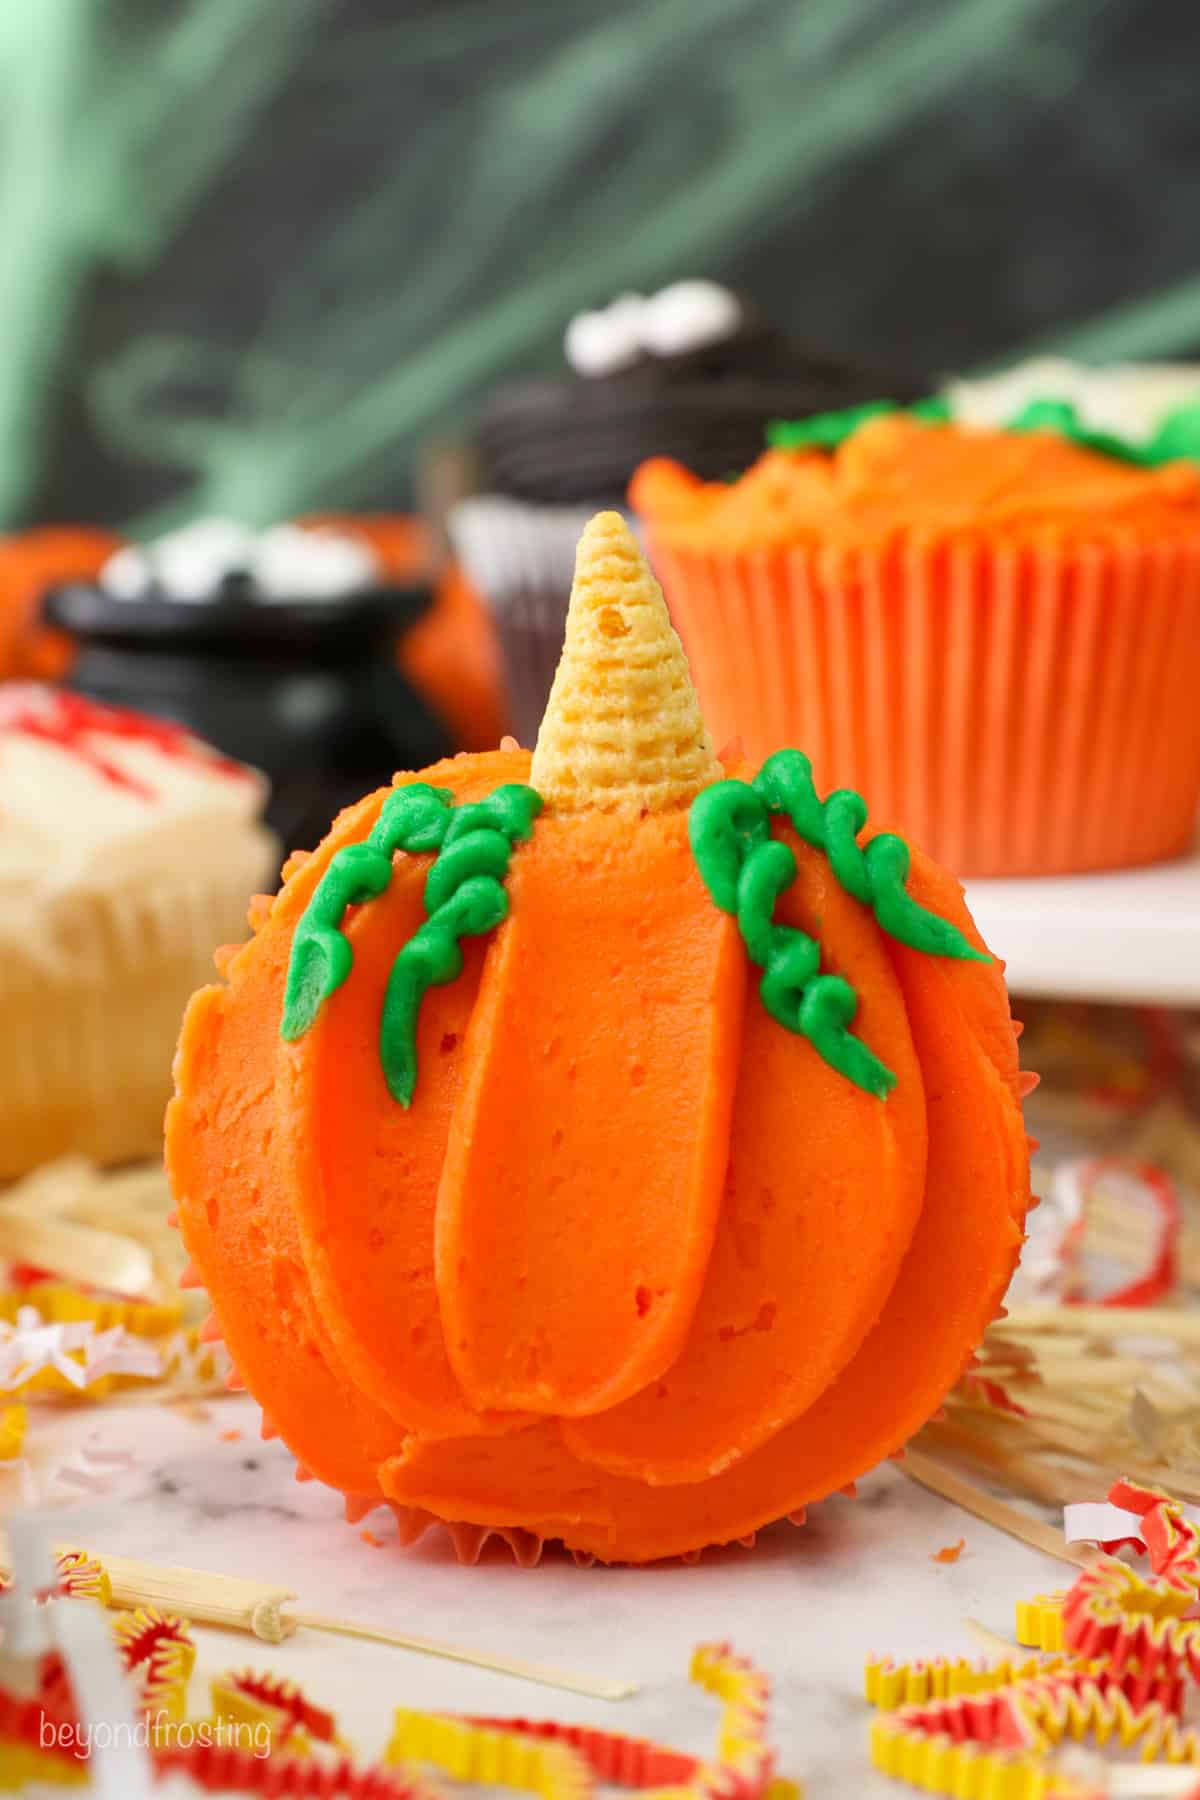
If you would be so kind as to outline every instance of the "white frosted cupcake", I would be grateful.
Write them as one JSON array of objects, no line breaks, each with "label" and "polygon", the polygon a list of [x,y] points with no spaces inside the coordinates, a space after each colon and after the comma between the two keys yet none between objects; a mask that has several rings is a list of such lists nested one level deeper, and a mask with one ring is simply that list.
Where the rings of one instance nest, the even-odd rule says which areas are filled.
[{"label": "white frosted cupcake", "polygon": [[278,854],[276,842],[260,821],[267,785],[256,772],[229,761],[176,725],[47,688],[13,683],[0,689],[0,1179],[11,1179],[64,1152],[82,1152],[101,1164],[157,1154],[179,1021],[189,993],[211,977],[213,949],[244,937],[247,897],[274,880]]},{"label": "white frosted cupcake", "polygon": [[[1030,405],[1049,400],[1069,404],[1084,429],[1126,440],[1133,449],[1148,450],[1171,416],[1200,407],[1200,364],[1128,363],[1092,366],[1050,356],[1027,360],[992,375],[951,381],[944,392],[953,417],[961,423],[988,428],[1009,428]],[[1181,443],[1163,443],[1164,453],[1190,454]]]}]

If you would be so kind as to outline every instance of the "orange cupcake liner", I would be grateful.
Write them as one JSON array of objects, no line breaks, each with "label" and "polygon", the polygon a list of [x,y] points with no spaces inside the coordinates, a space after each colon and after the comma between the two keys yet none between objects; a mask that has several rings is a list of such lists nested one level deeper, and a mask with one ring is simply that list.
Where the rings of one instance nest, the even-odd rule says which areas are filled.
[{"label": "orange cupcake liner", "polygon": [[73,647],[69,636],[40,623],[40,605],[44,593],[59,582],[92,580],[122,540],[101,528],[51,526],[0,538],[0,679],[31,678],[53,680],[62,676],[73,659]]},{"label": "orange cupcake liner", "polygon": [[738,737],[754,762],[788,744],[810,754],[819,788],[853,787],[869,796],[873,819],[895,825],[961,876],[1060,874],[1147,864],[1184,854],[1193,840],[1200,792],[1200,711],[1192,691],[1200,658],[1200,544],[1099,545],[1073,549],[959,541],[859,551],[837,559],[804,549],[700,552],[656,543],[651,529],[650,550],[688,654],[708,726],[718,744]]}]

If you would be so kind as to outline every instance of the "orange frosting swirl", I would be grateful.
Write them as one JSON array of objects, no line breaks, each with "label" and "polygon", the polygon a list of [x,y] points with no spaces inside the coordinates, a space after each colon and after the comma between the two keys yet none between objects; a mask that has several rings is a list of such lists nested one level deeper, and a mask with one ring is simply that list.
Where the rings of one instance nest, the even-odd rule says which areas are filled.
[{"label": "orange frosting swirl", "polygon": [[1182,462],[1147,471],[1081,448],[1053,432],[981,431],[894,414],[871,420],[831,454],[769,450],[735,483],[705,483],[669,459],[650,459],[634,473],[629,503],[647,520],[654,538],[668,548],[736,551],[789,546],[851,550],[902,541],[918,544],[964,538],[1077,548],[1132,542],[1200,542],[1200,468]]}]

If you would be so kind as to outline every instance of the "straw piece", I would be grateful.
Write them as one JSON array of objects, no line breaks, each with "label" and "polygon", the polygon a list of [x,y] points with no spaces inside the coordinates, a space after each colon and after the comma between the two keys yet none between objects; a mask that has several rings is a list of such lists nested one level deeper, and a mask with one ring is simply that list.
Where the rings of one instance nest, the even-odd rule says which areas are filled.
[{"label": "straw piece", "polygon": [[978,1360],[949,1398],[945,1425],[927,1427],[918,1441],[938,1454],[945,1450],[1031,1498],[1067,1500],[1089,1497],[1122,1474],[1156,1487],[1168,1486],[1183,1499],[1200,1501],[1200,1311],[1161,1305],[1151,1307],[1038,1305],[1019,1308],[989,1329]]},{"label": "straw piece", "polygon": [[[283,1610],[296,1596],[291,1590],[246,1579],[180,1567],[165,1566],[105,1555],[100,1559],[112,1590],[106,1603],[125,1610],[146,1607],[185,1618],[191,1623],[249,1632],[265,1642],[279,1643],[301,1627],[359,1638],[446,1659],[593,1698],[612,1700],[627,1698],[639,1691],[633,1683],[563,1671],[547,1665],[441,1643],[420,1637],[320,1615]],[[7,1546],[0,1537],[0,1574],[7,1576],[10,1568]],[[59,1550],[57,1554],[87,1556],[86,1552]]]},{"label": "straw piece", "polygon": [[1188,1310],[1164,1307],[1107,1307],[1099,1305],[1035,1305],[1011,1308],[1006,1317],[995,1322],[988,1330],[1000,1336],[1063,1332],[1101,1338],[1131,1338],[1145,1335],[1171,1337],[1182,1343],[1200,1344],[1200,1309]]},{"label": "straw piece", "polygon": [[964,1628],[981,1652],[999,1661],[1021,1661],[1021,1646],[995,1632],[973,1617],[967,1616],[962,1621]]},{"label": "straw piece", "polygon": [[[1062,1506],[1069,1497],[1071,1485],[1061,1471],[1045,1468],[1019,1449],[1008,1445],[1003,1432],[990,1430],[987,1434],[962,1428],[951,1419],[944,1423],[928,1426],[921,1432],[920,1442],[927,1447],[973,1458],[1008,1485],[1029,1498],[1049,1506]],[[1097,1472],[1096,1479],[1106,1479],[1110,1484],[1116,1472]]]},{"label": "straw piece", "polygon": [[631,1697],[639,1691],[636,1684],[619,1680],[584,1675],[517,1658],[511,1658],[445,1644],[417,1636],[314,1614],[295,1613],[284,1616],[286,1629],[304,1627],[375,1642],[485,1669],[541,1685],[598,1699],[617,1700]]},{"label": "straw piece", "polygon": [[1027,1417],[1054,1426],[1062,1425],[1073,1431],[1084,1434],[1093,1433],[1105,1422],[1115,1426],[1121,1418],[1123,1409],[1114,1409],[1111,1395],[1101,1391],[1093,1393],[1090,1406],[1082,1393],[1079,1401],[1064,1398],[1059,1394],[1036,1390],[1021,1398]]},{"label": "straw piece", "polygon": [[33,1218],[14,1209],[0,1210],[0,1255],[7,1261],[17,1261],[52,1270],[71,1281],[87,1281],[108,1290],[134,1296],[153,1292],[155,1277],[153,1261],[146,1247],[120,1234],[50,1217]]},{"label": "straw piece", "polygon": [[1033,1519],[974,1485],[922,1452],[911,1450],[900,1469],[908,1478],[977,1517],[1043,1553],[1078,1566],[1088,1566],[1094,1559],[1094,1552],[1067,1544],[1062,1532]]},{"label": "straw piece", "polygon": [[115,1171],[99,1170],[82,1157],[68,1156],[41,1167],[0,1193],[0,1256],[50,1270],[60,1279],[87,1284],[124,1295],[167,1298],[173,1295],[175,1277],[184,1252],[168,1224],[170,1196],[161,1161]]},{"label": "straw piece", "polygon": [[[1144,1380],[1152,1367],[1144,1360],[1127,1357],[1106,1357],[1095,1355],[1061,1356],[1052,1351],[1038,1352],[1035,1371],[1047,1385],[1064,1387],[1081,1396],[1107,1388],[1121,1388],[1128,1391],[1129,1387]],[[988,1362],[986,1371],[987,1376],[1004,1381],[1012,1371]]]},{"label": "straw piece", "polygon": [[[103,1555],[97,1559],[108,1576],[111,1587],[111,1606],[133,1610],[143,1606],[167,1613],[184,1615],[190,1622],[249,1632],[267,1642],[279,1643],[296,1628],[296,1622],[282,1614],[283,1605],[296,1597],[291,1590],[242,1578],[181,1567],[157,1565],[137,1560]],[[8,1573],[8,1548],[0,1539],[0,1562]],[[57,1555],[89,1555],[58,1546]]]},{"label": "straw piece", "polygon": [[1145,1766],[1124,1766],[1106,1763],[1104,1768],[1105,1794],[1108,1800],[1185,1800],[1196,1793],[1197,1780],[1195,1767]]},{"label": "straw piece", "polygon": [[667,810],[690,801],[699,790],[722,776],[703,722],[683,650],[670,621],[662,593],[624,519],[616,512],[593,516],[579,542],[563,650],[533,755],[530,780],[550,810],[567,813],[593,809],[634,814]]},{"label": "straw piece", "polygon": [[[1082,1472],[1089,1472],[1089,1486],[1106,1488],[1123,1475],[1152,1485],[1171,1488],[1181,1499],[1200,1503],[1200,1473],[1177,1463],[1141,1458],[1122,1448],[1110,1448],[1107,1460],[1099,1460],[1098,1447],[1088,1435],[1037,1421],[1025,1421],[1024,1435],[1035,1454],[1038,1447],[1069,1456]],[[1015,1455],[1007,1468],[997,1459],[986,1455],[983,1442],[966,1441],[961,1445],[965,1454],[988,1462],[1015,1482],[1021,1483],[1022,1471],[1030,1467],[1029,1458]],[[1059,1490],[1058,1499],[1064,1501],[1070,1497],[1065,1490]]]}]

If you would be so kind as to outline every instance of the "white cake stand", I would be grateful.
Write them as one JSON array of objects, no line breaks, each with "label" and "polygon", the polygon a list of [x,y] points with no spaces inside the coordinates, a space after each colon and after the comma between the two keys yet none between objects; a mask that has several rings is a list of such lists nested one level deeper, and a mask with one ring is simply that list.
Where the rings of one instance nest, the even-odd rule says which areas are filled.
[{"label": "white cake stand", "polygon": [[979,879],[966,882],[967,900],[986,942],[1006,961],[1008,986],[1015,994],[1123,1002],[1153,1002],[1179,1006],[1200,1005],[1200,852],[1187,859],[1129,872],[1034,879]]}]

